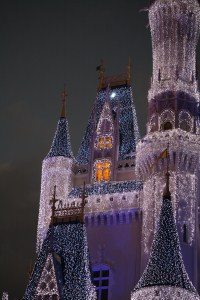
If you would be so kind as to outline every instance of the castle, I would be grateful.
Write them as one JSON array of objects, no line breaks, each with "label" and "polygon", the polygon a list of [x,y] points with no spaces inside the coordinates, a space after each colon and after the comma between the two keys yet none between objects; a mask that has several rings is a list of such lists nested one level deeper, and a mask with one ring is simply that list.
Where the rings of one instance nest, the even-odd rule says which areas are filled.
[{"label": "castle", "polygon": [[[199,193],[199,151],[200,147],[199,128],[199,94],[196,75],[196,48],[200,31],[200,3],[196,0],[153,0],[148,9],[153,51],[153,72],[148,98],[147,136],[140,139],[131,85],[130,62],[126,73],[119,76],[106,77],[103,64],[98,67],[99,79],[97,95],[79,151],[75,159],[71,149],[70,136],[65,108],[66,104],[66,90],[63,94],[61,114],[51,148],[43,162],[37,240],[38,259],[25,295],[24,299],[75,299],[95,299],[94,285],[95,286],[98,300],[128,300],[135,285],[136,295],[132,294],[132,299],[178,299],[179,296],[185,299],[198,288],[198,262],[199,224],[198,215]],[[168,298],[164,298],[165,291],[154,290],[153,298],[148,297],[148,293],[140,294],[140,289],[149,285],[144,277],[152,276],[149,270],[153,256],[160,255],[156,246],[162,238],[162,233],[168,230],[165,224],[173,224],[169,236],[176,245],[180,244],[184,264],[190,280],[180,281],[180,287],[186,290],[186,296],[180,293],[173,297],[174,289],[169,291]],[[169,188],[171,193],[166,202],[162,201],[165,182],[165,175],[168,171],[170,175]],[[164,212],[169,214],[169,223],[162,224]],[[173,235],[175,226],[172,222],[175,218],[178,235]],[[184,273],[182,260],[178,258],[180,265],[179,271]],[[149,260],[148,267],[139,282],[139,280]],[[157,231],[157,235],[151,249],[153,238]],[[93,281],[89,278],[91,270]],[[74,294],[74,285],[78,293]],[[60,289],[67,297],[60,294]],[[72,286],[70,291],[67,283]],[[167,148],[167,155],[163,154]],[[180,256],[177,249],[176,256]]]}]

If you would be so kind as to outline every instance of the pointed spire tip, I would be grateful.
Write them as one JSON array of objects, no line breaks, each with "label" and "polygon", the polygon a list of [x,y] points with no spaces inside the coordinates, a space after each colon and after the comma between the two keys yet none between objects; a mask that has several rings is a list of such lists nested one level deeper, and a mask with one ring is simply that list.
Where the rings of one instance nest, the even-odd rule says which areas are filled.
[{"label": "pointed spire tip", "polygon": [[61,95],[62,104],[61,107],[61,113],[60,118],[66,118],[66,104],[67,94],[66,83],[64,86],[64,89]]}]

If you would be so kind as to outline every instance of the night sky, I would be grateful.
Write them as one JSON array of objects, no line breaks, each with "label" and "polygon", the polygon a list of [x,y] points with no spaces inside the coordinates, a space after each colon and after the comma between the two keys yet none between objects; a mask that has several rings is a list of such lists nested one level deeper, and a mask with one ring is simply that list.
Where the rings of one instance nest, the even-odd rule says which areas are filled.
[{"label": "night sky", "polygon": [[59,116],[60,108],[60,96],[65,82],[68,90],[67,110],[73,150],[76,154],[84,132],[91,109],[96,97],[97,77],[96,67],[104,60],[107,75],[117,74],[126,71],[129,55],[132,60],[132,86],[141,135],[145,135],[145,128],[147,104],[147,94],[149,86],[152,66],[151,44],[147,13],[139,11],[148,5],[148,0],[60,0],[56,1],[48,0],[0,0],[0,37],[1,41],[0,58],[0,182],[0,296],[3,290],[9,291],[10,299],[21,299],[27,283],[30,260],[34,262],[41,175],[41,164],[51,145]]}]

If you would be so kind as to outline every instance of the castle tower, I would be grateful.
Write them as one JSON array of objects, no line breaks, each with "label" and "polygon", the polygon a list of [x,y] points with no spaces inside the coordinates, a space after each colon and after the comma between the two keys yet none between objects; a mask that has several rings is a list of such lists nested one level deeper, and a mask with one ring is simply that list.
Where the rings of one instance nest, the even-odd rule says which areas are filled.
[{"label": "castle tower", "polygon": [[195,300],[200,299],[192,283],[189,278],[184,265],[181,253],[179,239],[174,218],[173,209],[170,193],[168,193],[169,189],[164,195],[157,229],[154,238],[150,256],[147,266],[141,278],[135,288],[131,296],[131,300],[159,299],[176,300],[181,299],[188,300],[186,299]]},{"label": "castle tower", "polygon": [[41,190],[40,198],[39,215],[38,223],[37,242],[37,249],[39,250],[41,246],[46,235],[47,231],[49,227],[51,216],[51,209],[49,201],[53,192],[54,186],[57,186],[57,194],[60,201],[63,205],[66,204],[67,199],[71,186],[72,167],[74,160],[72,152],[69,132],[68,123],[66,116],[65,108],[66,104],[66,93],[65,89],[62,98],[62,105],[60,118],[58,122],[57,128],[51,148],[48,154],[43,161],[42,167]]},{"label": "castle tower", "polygon": [[199,36],[200,22],[200,7],[197,0],[156,0],[151,2],[149,9],[149,18],[152,40],[153,62],[153,73],[151,86],[148,97],[148,109],[147,134],[139,143],[137,147],[136,169],[138,174],[144,181],[144,197],[142,206],[143,212],[143,248],[142,255],[143,269],[146,264],[151,246],[154,232],[157,226],[160,209],[167,162],[166,158],[161,159],[152,167],[157,157],[168,147],[169,153],[170,188],[182,253],[187,271],[194,285],[197,286],[197,245],[198,233],[197,229],[198,221],[197,213],[198,201],[197,190],[200,141],[198,133],[199,129],[198,116],[199,94],[196,76],[196,47]]},{"label": "castle tower", "polygon": [[128,72],[116,76],[104,77],[104,66],[98,68],[100,72],[97,95],[84,137],[77,155],[75,167],[74,186],[69,195],[69,202],[76,206],[81,188],[85,180],[86,186],[87,202],[85,208],[85,222],[87,231],[90,253],[91,265],[94,281],[96,287],[98,300],[113,300],[130,299],[133,282],[136,283],[139,279],[140,274],[141,232],[141,216],[140,203],[142,191],[142,182],[136,179],[135,170],[135,154],[136,144],[139,140],[139,135],[136,112],[135,108],[130,80],[130,63],[128,67]]},{"label": "castle tower", "polygon": [[91,281],[91,276],[89,264],[89,260],[87,238],[86,230],[84,222],[84,207],[85,203],[84,192],[81,200],[76,207],[68,205],[67,207],[62,205],[56,208],[56,202],[59,202],[56,196],[56,190],[54,187],[54,194],[51,203],[51,223],[48,230],[40,251],[39,252],[36,262],[24,295],[23,300],[43,300],[47,299],[52,300],[96,300],[96,294],[95,289]]}]

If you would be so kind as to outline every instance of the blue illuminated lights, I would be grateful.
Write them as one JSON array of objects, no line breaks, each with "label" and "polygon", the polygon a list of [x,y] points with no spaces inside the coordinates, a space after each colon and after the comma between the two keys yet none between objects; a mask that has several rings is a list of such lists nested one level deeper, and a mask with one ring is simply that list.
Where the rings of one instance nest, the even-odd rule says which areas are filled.
[{"label": "blue illuminated lights", "polygon": [[[115,89],[111,89],[111,96],[114,92],[116,95],[114,98],[110,97],[110,104],[112,109],[113,117],[114,119],[116,115],[116,109],[119,105],[120,109],[119,124],[119,160],[128,159],[132,158],[132,156],[128,154],[135,152],[137,142],[138,142],[140,137],[138,128],[136,112],[133,100],[132,90],[131,87],[123,86]],[[94,118],[97,125],[98,124],[106,98],[107,92],[104,90],[102,90],[97,93],[97,97],[91,114],[88,123],[85,134],[78,152],[77,159],[78,164],[84,165],[88,164],[90,160],[91,148],[92,147],[91,140],[93,134],[96,129],[94,126]]]},{"label": "blue illuminated lights", "polygon": [[45,239],[41,250],[39,254],[23,299],[24,300],[34,300],[40,296],[40,299],[45,299],[45,287],[39,286],[39,282],[45,267],[46,262],[50,254],[53,256],[53,266],[55,270],[56,281],[58,286],[59,298],[55,293],[53,299],[72,300],[96,300],[96,294],[95,289],[91,281],[91,277],[89,265],[89,261],[87,239],[85,225],[78,222],[76,223],[58,224],[50,227],[48,231],[46,239]]},{"label": "blue illuminated lights", "polygon": [[60,118],[60,119],[58,122],[57,128],[52,145],[50,150],[46,158],[58,156],[62,156],[74,159],[71,147],[71,144],[69,131],[68,122],[66,118]]}]

